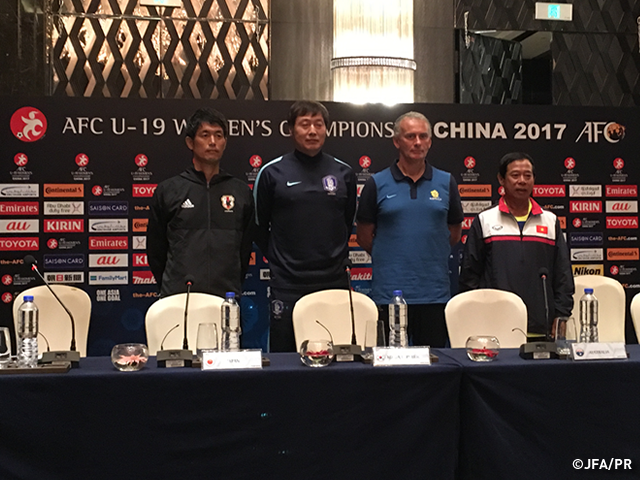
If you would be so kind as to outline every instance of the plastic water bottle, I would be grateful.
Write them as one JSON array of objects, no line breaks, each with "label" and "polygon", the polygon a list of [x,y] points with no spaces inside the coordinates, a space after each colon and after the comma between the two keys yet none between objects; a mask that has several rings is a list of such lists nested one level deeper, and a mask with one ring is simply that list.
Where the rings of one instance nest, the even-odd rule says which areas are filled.
[{"label": "plastic water bottle", "polygon": [[391,304],[389,304],[389,323],[390,327],[389,340],[389,347],[407,347],[408,343],[407,326],[408,322],[407,311],[407,305],[401,290],[395,290],[393,293],[393,298]]},{"label": "plastic water bottle", "polygon": [[593,289],[589,288],[584,288],[584,294],[580,300],[580,321],[581,327],[580,338],[580,342],[599,342],[598,329],[598,300],[593,293]]},{"label": "plastic water bottle", "polygon": [[29,296],[25,295],[22,304],[19,309],[19,322],[17,335],[18,339],[18,362],[20,367],[25,367],[32,368],[37,367],[38,355],[38,347],[37,338],[38,332],[39,312],[37,307],[33,300],[33,296]]},{"label": "plastic water bottle", "polygon": [[227,292],[225,300],[221,307],[221,327],[222,337],[221,346],[223,351],[238,351],[240,346],[240,337],[241,333],[240,320],[240,308],[236,300],[234,292]]}]

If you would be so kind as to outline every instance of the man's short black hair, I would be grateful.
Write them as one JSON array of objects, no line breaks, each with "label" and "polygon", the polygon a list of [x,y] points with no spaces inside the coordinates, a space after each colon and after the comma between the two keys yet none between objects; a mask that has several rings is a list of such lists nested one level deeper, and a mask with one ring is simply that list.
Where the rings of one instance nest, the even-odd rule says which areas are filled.
[{"label": "man's short black hair", "polygon": [[527,160],[531,163],[532,167],[532,172],[535,178],[535,165],[532,157],[527,154],[523,152],[511,152],[502,157],[499,164],[499,174],[502,178],[506,177],[508,165],[514,161],[521,160]]},{"label": "man's short black hair", "polygon": [[288,124],[290,128],[293,128],[298,117],[308,115],[312,115],[320,114],[322,117],[327,128],[329,127],[329,115],[328,111],[324,105],[316,101],[303,100],[297,101],[290,108],[288,119]]},{"label": "man's short black hair", "polygon": [[228,138],[228,124],[224,115],[218,111],[207,108],[198,109],[188,120],[185,133],[186,137],[194,138],[201,124],[206,123],[213,125],[217,125],[222,128],[224,137]]}]

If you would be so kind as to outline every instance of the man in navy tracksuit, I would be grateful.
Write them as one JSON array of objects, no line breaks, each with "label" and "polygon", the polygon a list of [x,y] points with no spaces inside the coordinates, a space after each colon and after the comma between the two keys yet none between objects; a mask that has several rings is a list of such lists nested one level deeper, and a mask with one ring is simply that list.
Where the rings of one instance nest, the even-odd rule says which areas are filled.
[{"label": "man in navy tracksuit", "polygon": [[432,167],[426,159],[431,143],[431,125],[424,115],[416,112],[408,112],[397,119],[394,126],[394,144],[398,150],[399,158],[388,168],[376,174],[368,180],[362,191],[357,218],[357,237],[359,245],[372,255],[373,273],[371,296],[378,306],[380,319],[388,323],[388,307],[394,290],[401,289],[408,306],[408,324],[409,336],[413,345],[429,345],[435,347],[445,347],[448,337],[443,310],[450,297],[450,289],[448,261],[451,247],[460,240],[463,213],[456,183],[450,173]]},{"label": "man in navy tracksuit", "polygon": [[269,261],[271,274],[270,282],[271,314],[270,337],[270,351],[277,352],[296,350],[292,321],[292,310],[295,302],[305,295],[320,290],[349,287],[343,263],[348,257],[348,241],[352,228],[356,206],[356,177],[350,166],[323,151],[329,119],[327,109],[319,102],[299,101],[292,105],[288,119],[295,150],[268,163],[261,169],[254,185],[256,216],[259,231],[257,243]]},{"label": "man in navy tracksuit", "polygon": [[160,289],[161,297],[186,291],[185,276],[192,275],[195,279],[192,290],[224,297],[226,292],[232,291],[240,295],[252,248],[254,228],[254,217],[253,199],[250,188],[242,181],[231,176],[220,169],[220,161],[226,146],[228,131],[227,121],[220,112],[200,108],[188,121],[186,132],[186,144],[193,153],[193,165],[180,174],[160,183],[156,189],[152,201],[148,229],[148,262]]},{"label": "man in navy tracksuit", "polygon": [[[553,320],[560,316],[570,317],[573,305],[574,282],[567,248],[558,218],[551,212],[543,210],[531,197],[535,178],[533,159],[525,153],[515,152],[505,155],[500,162],[498,180],[504,188],[504,196],[498,204],[481,212],[473,222],[467,238],[459,282],[461,292],[479,288],[492,288],[512,292],[521,297],[527,307],[528,319],[528,332],[551,336]],[[546,275],[547,297],[550,317],[546,316],[542,279],[542,274]]]}]

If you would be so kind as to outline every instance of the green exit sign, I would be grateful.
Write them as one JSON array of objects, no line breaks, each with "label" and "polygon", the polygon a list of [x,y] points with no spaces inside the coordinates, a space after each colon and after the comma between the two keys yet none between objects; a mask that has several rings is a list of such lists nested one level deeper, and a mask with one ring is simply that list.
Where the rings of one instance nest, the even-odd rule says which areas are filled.
[{"label": "green exit sign", "polygon": [[571,21],[572,21],[573,5],[565,3],[554,3],[536,2],[535,9],[535,20]]}]

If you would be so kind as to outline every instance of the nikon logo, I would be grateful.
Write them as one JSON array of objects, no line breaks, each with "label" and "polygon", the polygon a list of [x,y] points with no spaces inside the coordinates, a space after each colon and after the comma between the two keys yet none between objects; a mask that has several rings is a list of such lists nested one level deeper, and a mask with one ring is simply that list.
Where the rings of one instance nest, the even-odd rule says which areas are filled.
[{"label": "nikon logo", "polygon": [[591,265],[584,265],[576,264],[572,266],[573,276],[586,275],[604,275],[604,266],[596,264]]}]

